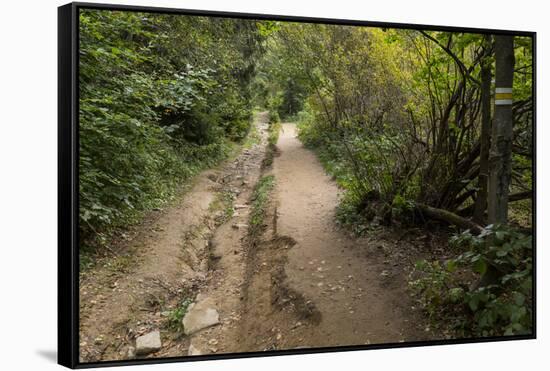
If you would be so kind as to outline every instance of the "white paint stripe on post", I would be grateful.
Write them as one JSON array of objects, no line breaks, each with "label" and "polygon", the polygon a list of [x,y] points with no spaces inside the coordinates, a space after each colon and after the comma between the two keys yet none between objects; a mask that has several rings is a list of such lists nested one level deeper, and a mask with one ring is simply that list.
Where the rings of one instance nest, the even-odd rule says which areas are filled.
[{"label": "white paint stripe on post", "polygon": [[495,91],[495,93],[511,93],[513,92],[512,90],[514,89],[510,88],[496,88]]},{"label": "white paint stripe on post", "polygon": [[501,100],[495,100],[495,105],[511,105],[513,104],[513,100],[511,99],[503,99]]}]

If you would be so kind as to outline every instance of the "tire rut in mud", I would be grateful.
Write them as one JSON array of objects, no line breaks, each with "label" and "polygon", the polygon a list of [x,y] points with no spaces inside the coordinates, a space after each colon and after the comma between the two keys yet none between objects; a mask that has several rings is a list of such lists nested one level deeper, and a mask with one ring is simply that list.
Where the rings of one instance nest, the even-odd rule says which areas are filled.
[{"label": "tire rut in mud", "polygon": [[[320,323],[322,317],[314,302],[290,286],[287,281],[286,267],[288,260],[288,251],[297,243],[291,236],[277,235],[277,206],[271,189],[268,199],[260,228],[250,230],[244,241],[246,254],[245,267],[245,274],[241,312],[242,319],[240,323],[237,350],[242,351],[261,351],[294,348],[299,347],[303,330],[308,327],[314,327]],[[275,146],[267,151],[261,170],[264,176],[270,175],[272,159],[279,152]]]}]

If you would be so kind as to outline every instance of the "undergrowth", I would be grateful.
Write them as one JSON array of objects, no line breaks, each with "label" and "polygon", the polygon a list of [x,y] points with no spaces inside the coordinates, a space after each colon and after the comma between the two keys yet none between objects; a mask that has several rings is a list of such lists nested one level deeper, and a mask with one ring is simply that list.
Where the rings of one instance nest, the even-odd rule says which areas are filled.
[{"label": "undergrowth", "polygon": [[532,238],[507,227],[490,225],[478,236],[473,235],[468,231],[450,238],[450,247],[463,250],[460,255],[443,263],[438,261],[430,262],[424,260],[417,263],[409,284],[419,302],[434,323],[445,324],[459,336],[472,336],[476,337],[531,334],[533,322],[532,311]]},{"label": "undergrowth", "polygon": [[249,234],[254,235],[261,231],[264,221],[265,213],[270,191],[273,189],[275,183],[275,179],[273,175],[268,175],[261,178],[256,185],[252,195],[252,204],[249,221],[250,225]]},{"label": "undergrowth", "polygon": [[167,327],[175,331],[183,330],[183,326],[182,321],[189,308],[193,301],[189,298],[185,298],[179,303],[177,307],[170,311],[168,315],[168,322]]},{"label": "undergrowth", "polygon": [[271,145],[276,145],[278,140],[280,131],[282,126],[281,127],[281,122],[279,117],[277,113],[273,114],[270,111],[269,117],[268,140],[268,144]]},{"label": "undergrowth", "polygon": [[221,216],[216,218],[218,223],[223,223],[231,219],[234,213],[233,203],[235,196],[231,191],[227,190],[222,190],[224,191],[219,192],[216,197],[214,201],[209,205],[209,211],[213,212],[214,211],[221,211]]},{"label": "undergrowth", "polygon": [[277,151],[277,147],[276,146],[282,126],[277,111],[270,111],[269,115],[268,130],[268,143],[265,156],[262,162],[262,168],[270,167],[273,163],[273,159]]}]

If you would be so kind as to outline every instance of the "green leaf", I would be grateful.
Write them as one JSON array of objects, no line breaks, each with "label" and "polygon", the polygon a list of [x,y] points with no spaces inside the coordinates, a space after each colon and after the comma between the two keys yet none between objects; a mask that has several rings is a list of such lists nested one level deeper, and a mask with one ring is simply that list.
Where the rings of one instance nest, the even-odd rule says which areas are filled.
[{"label": "green leaf", "polygon": [[487,269],[487,265],[485,261],[482,259],[476,260],[473,266],[473,270],[481,275],[485,274]]},{"label": "green leaf", "polygon": [[474,295],[475,296],[472,296],[468,302],[468,304],[471,310],[475,312],[477,310],[479,302],[479,297]]},{"label": "green leaf", "polygon": [[452,302],[455,303],[462,299],[463,295],[464,295],[464,291],[462,288],[458,287],[457,288],[453,288],[449,290],[449,296]]},{"label": "green leaf", "polygon": [[446,262],[446,267],[447,271],[451,273],[455,272],[457,268],[457,264],[456,261],[451,259]]},{"label": "green leaf", "polygon": [[522,306],[525,302],[525,296],[522,294],[518,292],[515,292],[514,295],[514,299],[515,303],[519,306]]},{"label": "green leaf", "polygon": [[501,257],[503,257],[507,255],[508,253],[508,251],[501,249],[496,252],[496,256]]}]

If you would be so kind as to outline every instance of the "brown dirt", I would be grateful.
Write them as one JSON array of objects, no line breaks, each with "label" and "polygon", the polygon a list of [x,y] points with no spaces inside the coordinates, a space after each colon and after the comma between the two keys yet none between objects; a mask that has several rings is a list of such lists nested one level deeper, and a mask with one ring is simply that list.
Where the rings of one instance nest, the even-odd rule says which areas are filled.
[{"label": "brown dirt", "polygon": [[[262,141],[218,168],[201,174],[183,195],[159,215],[152,216],[113,250],[122,252],[116,259],[110,258],[81,275],[80,290],[81,301],[80,352],[82,361],[126,359],[136,336],[160,328],[163,348],[147,357],[186,356],[190,344],[205,353],[228,353],[298,348],[389,343],[434,338],[424,318],[415,308],[407,292],[407,270],[419,255],[414,243],[402,241],[391,231],[377,231],[362,239],[353,238],[335,226],[334,214],[341,191],[325,173],[317,158],[298,141],[294,124],[285,124],[275,151],[266,145],[267,114],[260,114],[256,124]],[[199,293],[216,305],[222,323],[186,337],[179,330],[167,327],[169,313],[184,299],[194,299]],[[274,174],[276,183],[266,210],[261,234],[248,232],[251,192],[261,175]],[[232,216],[224,213],[231,204],[240,206]],[[264,158],[273,155],[273,165],[266,168]],[[227,205],[227,196],[232,194],[232,201]]]},{"label": "brown dirt", "polygon": [[215,196],[214,183],[206,176],[200,176],[180,202],[164,211],[148,228],[141,231],[134,237],[113,249],[124,252],[114,259],[106,259],[105,264],[100,264],[95,268],[82,274],[80,281],[80,352],[82,361],[110,360],[123,358],[126,353],[125,345],[129,344],[133,338],[159,325],[161,312],[166,302],[188,290],[187,284],[203,281],[206,277],[194,271],[193,267],[201,258],[201,247],[209,231],[208,226],[200,227],[212,221],[206,219],[208,208]]},{"label": "brown dirt", "polygon": [[[249,260],[249,270],[253,272],[247,282],[246,302],[243,306],[240,331],[234,351],[248,351],[389,343],[427,339],[432,336],[425,319],[416,309],[407,291],[407,269],[415,257],[398,254],[397,237],[380,232],[363,239],[354,239],[335,225],[335,211],[341,191],[325,172],[314,154],[305,148],[296,137],[295,124],[284,124],[277,146],[278,155],[275,159],[273,171],[276,181],[271,210],[266,219],[271,222],[261,240],[252,243],[254,259]],[[411,247],[403,243],[404,248]]]},{"label": "brown dirt", "polygon": [[143,223],[129,232],[125,240],[117,242],[111,249],[118,253],[118,257],[107,257],[98,262],[95,267],[82,273],[80,279],[80,357],[82,362],[126,359],[129,347],[133,345],[136,337],[153,329],[161,329],[162,350],[147,357],[165,357],[186,355],[190,339],[183,338],[179,332],[167,328],[168,312],[174,309],[183,299],[194,299],[198,293],[216,290],[222,293],[217,303],[223,325],[201,332],[201,336],[207,336],[211,331],[225,328],[234,314],[230,312],[239,305],[230,299],[239,300],[239,295],[233,293],[239,290],[239,272],[243,269],[240,238],[247,232],[232,227],[236,222],[247,223],[247,209],[237,210],[227,222],[224,212],[227,207],[222,200],[229,197],[234,199],[233,204],[245,204],[252,188],[259,175],[265,149],[266,114],[261,114],[256,124],[262,140],[249,149],[245,149],[233,160],[229,160],[216,169],[204,172],[165,210],[150,214]]}]

